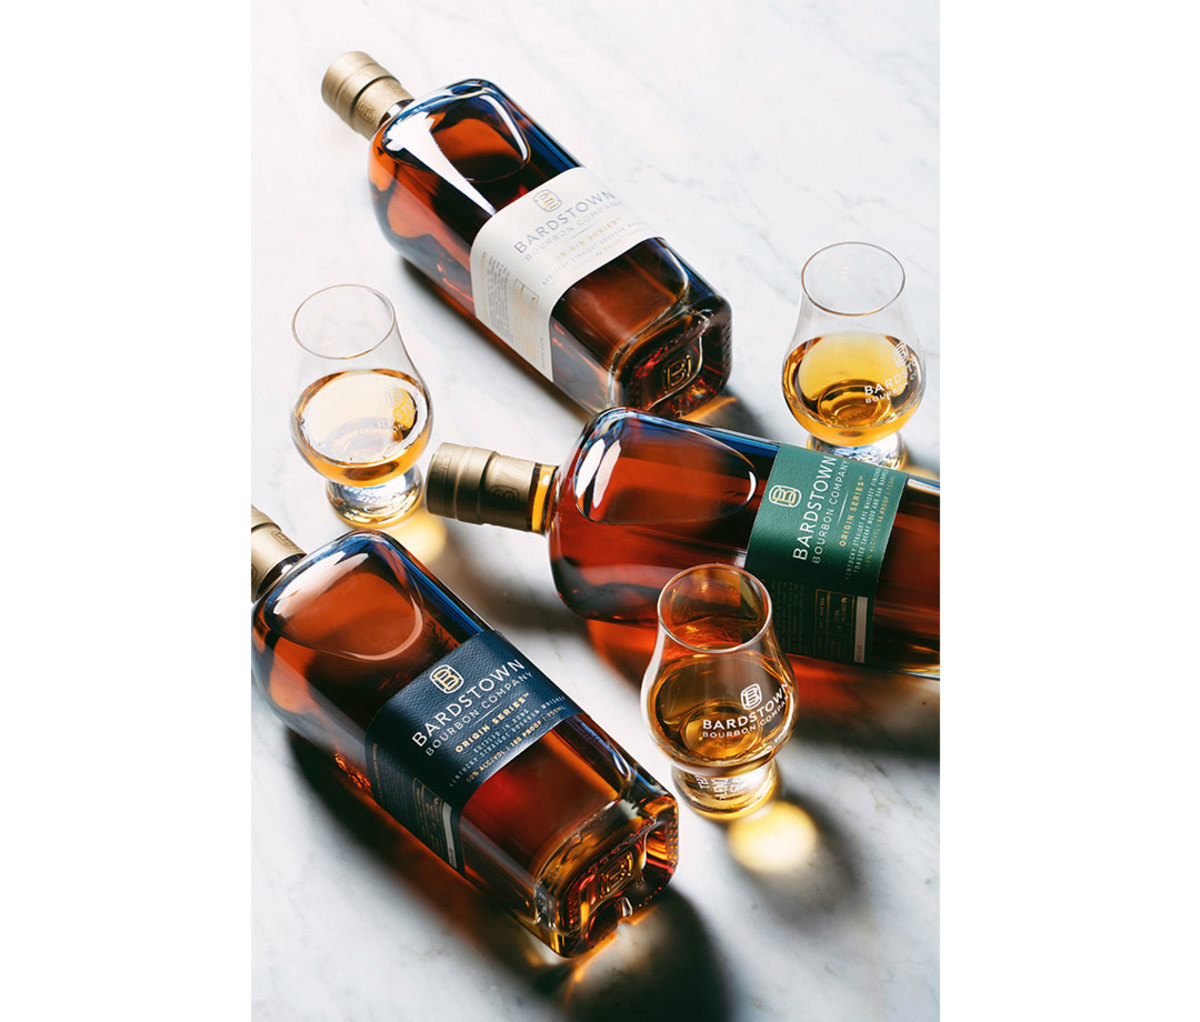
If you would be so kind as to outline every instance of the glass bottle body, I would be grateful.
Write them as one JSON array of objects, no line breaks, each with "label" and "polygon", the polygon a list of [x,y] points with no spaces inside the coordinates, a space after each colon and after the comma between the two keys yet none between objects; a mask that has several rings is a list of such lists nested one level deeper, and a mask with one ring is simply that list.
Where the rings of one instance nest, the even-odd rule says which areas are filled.
[{"label": "glass bottle body", "polygon": [[[651,901],[671,878],[677,859],[677,807],[669,794],[582,713],[568,717],[506,761],[475,790],[460,810],[461,872],[484,889],[557,953],[572,956],[603,940],[621,919]],[[253,611],[252,673],[259,688],[291,728],[331,754],[356,785],[377,799],[367,765],[367,733],[381,707],[449,653],[488,630],[487,626],[391,539],[378,533],[350,533],[291,565],[260,597]]]},{"label": "glass bottle body", "polygon": [[[590,421],[570,459],[547,484],[546,509],[535,526],[547,532],[554,577],[559,593],[571,609],[586,618],[653,624],[657,596],[670,578],[685,567],[714,562],[745,566],[747,550],[781,444],[690,423],[671,422],[629,410],[613,409]],[[872,609],[872,666],[935,676],[939,671],[940,495],[935,485],[910,477],[904,486],[880,568]]]},{"label": "glass bottle body", "polygon": [[[482,228],[502,209],[580,165],[494,84],[469,79],[402,106],[379,130],[373,138],[369,177],[375,212],[387,239],[461,311],[476,318],[472,278],[472,247]],[[618,405],[647,409],[672,418],[704,403],[722,389],[730,370],[730,306],[661,239],[649,237],[572,283],[553,305],[549,321],[549,376],[558,388],[591,412]],[[570,214],[570,207],[555,213],[553,190],[547,190],[548,217]]]}]

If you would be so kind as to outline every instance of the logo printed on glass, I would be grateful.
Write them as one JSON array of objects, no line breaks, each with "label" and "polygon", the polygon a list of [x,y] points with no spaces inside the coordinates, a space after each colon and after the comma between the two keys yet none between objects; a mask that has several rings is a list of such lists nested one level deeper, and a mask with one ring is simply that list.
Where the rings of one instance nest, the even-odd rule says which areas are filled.
[{"label": "logo printed on glass", "polygon": [[463,676],[451,667],[442,664],[430,673],[430,679],[433,684],[444,693],[449,694],[457,690],[464,682]]},{"label": "logo printed on glass", "polygon": [[802,495],[800,490],[793,487],[782,485],[774,485],[768,493],[768,500],[774,504],[786,507],[795,507],[800,503]]},{"label": "logo printed on glass", "polygon": [[758,706],[762,701],[762,691],[760,685],[756,683],[747,687],[741,691],[740,698],[743,709],[749,710]]},{"label": "logo printed on glass", "polygon": [[534,194],[533,199],[534,203],[541,209],[547,212],[551,212],[557,209],[562,205],[562,201],[556,193],[549,189],[544,189]]}]

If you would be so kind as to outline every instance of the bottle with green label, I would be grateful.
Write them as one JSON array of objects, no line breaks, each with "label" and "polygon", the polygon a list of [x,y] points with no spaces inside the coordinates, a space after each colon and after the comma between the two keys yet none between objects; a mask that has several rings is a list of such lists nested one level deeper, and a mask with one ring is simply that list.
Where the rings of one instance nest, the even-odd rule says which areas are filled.
[{"label": "bottle with green label", "polygon": [[267,516],[252,508],[252,667],[256,685],[289,727],[331,754],[349,777],[450,867],[479,885],[559,955],[570,956],[590,949],[662,892],[677,865],[677,805],[671,796],[517,649],[484,623],[391,537],[370,530],[349,533],[306,556]]},{"label": "bottle with green label", "polygon": [[653,625],[657,598],[665,582],[682,569],[706,562],[743,566],[763,581],[772,597],[777,635],[788,653],[937,677],[939,673],[940,492],[936,484],[893,470],[691,423],[670,421],[629,409],[611,409],[593,418],[561,467],[505,457],[488,450],[444,444],[435,453],[427,478],[426,503],[434,514],[547,534],[557,591],[570,608],[586,618]]}]

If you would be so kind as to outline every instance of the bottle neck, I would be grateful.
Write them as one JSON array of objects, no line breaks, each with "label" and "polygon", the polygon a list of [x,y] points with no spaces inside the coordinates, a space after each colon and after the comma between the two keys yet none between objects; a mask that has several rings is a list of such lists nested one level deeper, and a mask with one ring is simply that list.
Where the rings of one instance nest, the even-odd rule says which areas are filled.
[{"label": "bottle neck", "polygon": [[323,78],[321,89],[323,99],[351,128],[371,140],[380,127],[394,116],[415,98],[385,68],[361,51],[352,51],[341,56],[330,65]]},{"label": "bottle neck", "polygon": [[425,498],[428,510],[434,514],[476,524],[489,524],[525,531],[544,533],[549,529],[555,504],[555,486],[558,470],[555,466],[504,456],[488,449],[443,443],[435,453],[428,469]]},{"label": "bottle neck", "polygon": [[528,502],[529,522],[528,531],[545,534],[549,528],[555,503],[556,483],[558,475],[558,467],[535,462],[539,471],[539,475],[531,489]]},{"label": "bottle neck", "polygon": [[303,551],[281,531],[275,522],[252,505],[251,536],[252,601],[256,601],[263,592],[305,555]]}]

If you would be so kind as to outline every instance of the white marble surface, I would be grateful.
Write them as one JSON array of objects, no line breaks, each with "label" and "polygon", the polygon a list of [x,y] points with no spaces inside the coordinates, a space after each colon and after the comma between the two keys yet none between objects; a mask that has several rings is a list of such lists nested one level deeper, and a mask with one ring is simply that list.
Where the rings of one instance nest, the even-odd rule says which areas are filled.
[{"label": "white marble surface", "polygon": [[[417,95],[468,76],[493,79],[635,207],[649,211],[669,241],[733,304],[735,397],[710,420],[785,441],[802,438],[779,393],[779,364],[797,312],[800,266],[811,251],[836,240],[870,240],[895,251],[907,268],[910,312],[927,354],[930,388],[905,434],[918,461],[936,469],[938,457],[938,11],[932,0],[774,3],[534,2],[340,3],[311,0],[255,0],[254,15],[252,496],[309,550],[345,530],[323,499],[321,482],[291,447],[286,426],[297,361],[287,326],[299,300],[326,284],[351,281],[377,286],[396,304],[401,331],[434,397],[433,441],[485,444],[515,455],[558,462],[586,417],[514,366],[415,280],[378,232],[365,185],[366,144],[322,104],[318,82],[329,61],[347,49],[367,49]],[[801,813],[813,841],[782,850],[796,861],[783,873],[756,872],[739,862],[727,832],[684,813],[680,869],[662,906],[579,967],[534,963],[524,933],[404,836],[358,808],[252,692],[253,995],[255,1019],[497,1018],[934,1019],[938,1013],[938,775],[935,683],[912,695],[872,692],[834,723],[817,711],[780,755],[788,799]],[[541,537],[424,519],[395,533],[485,617],[502,629],[660,779],[668,767],[642,731],[634,681],[594,650],[585,627],[556,600]]]}]

